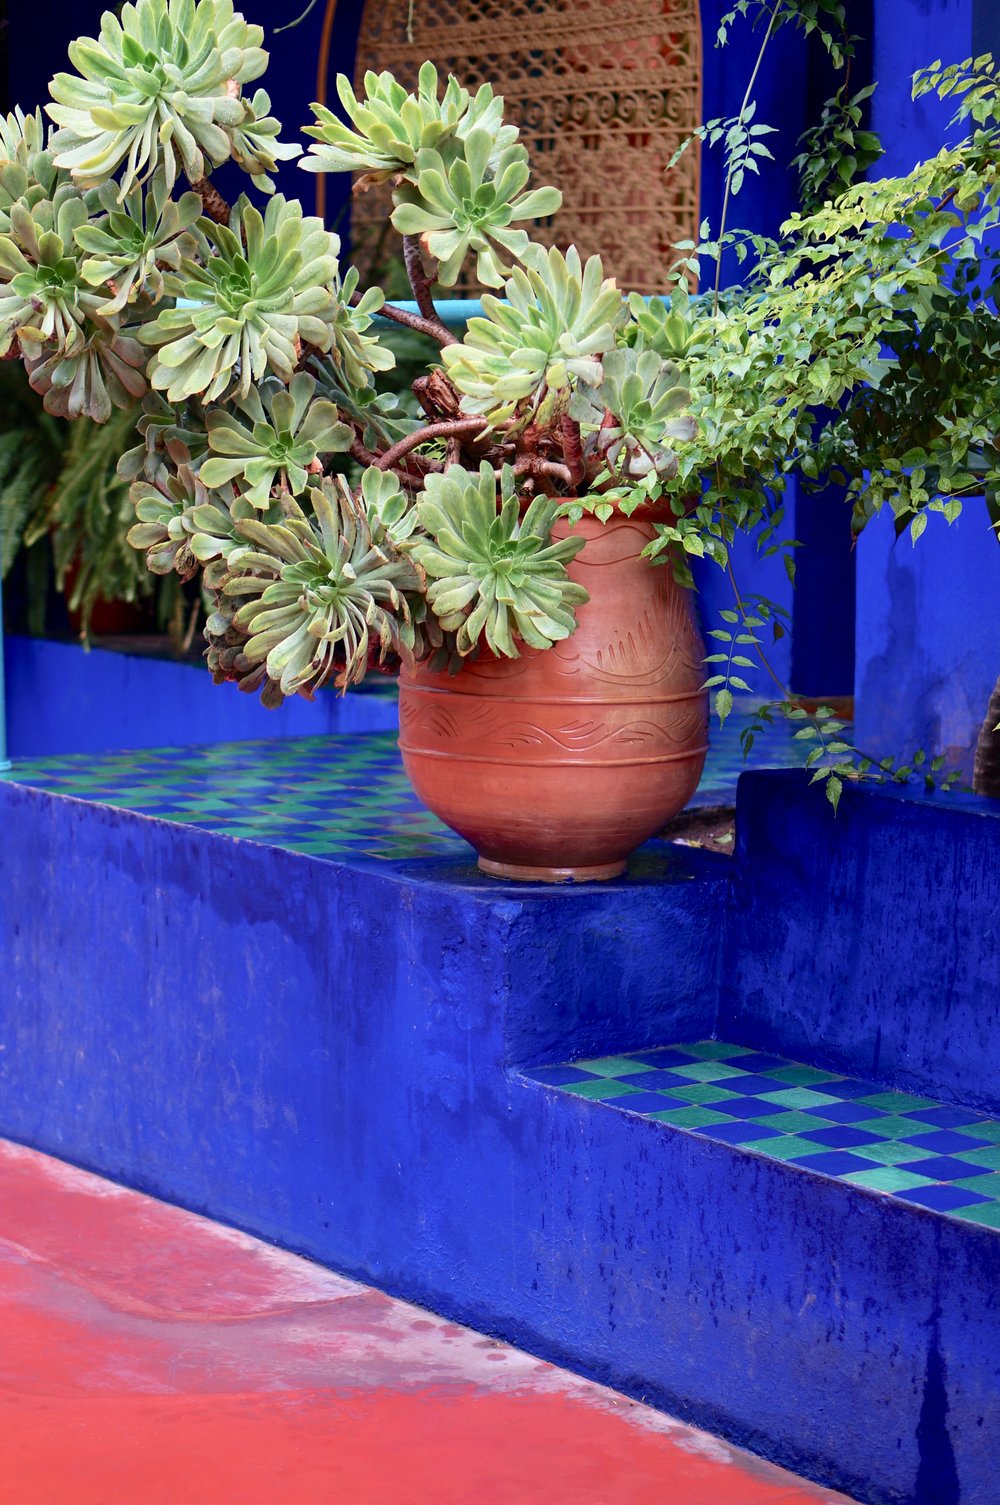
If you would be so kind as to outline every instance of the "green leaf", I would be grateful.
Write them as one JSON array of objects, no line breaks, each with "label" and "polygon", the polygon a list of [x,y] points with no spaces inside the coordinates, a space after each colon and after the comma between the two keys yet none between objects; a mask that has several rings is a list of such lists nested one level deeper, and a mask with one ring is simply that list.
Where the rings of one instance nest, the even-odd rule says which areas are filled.
[{"label": "green leaf", "polygon": [[720,726],[724,725],[733,708],[733,697],[731,692],[727,687],[717,690],[714,700],[714,709],[719,721]]}]

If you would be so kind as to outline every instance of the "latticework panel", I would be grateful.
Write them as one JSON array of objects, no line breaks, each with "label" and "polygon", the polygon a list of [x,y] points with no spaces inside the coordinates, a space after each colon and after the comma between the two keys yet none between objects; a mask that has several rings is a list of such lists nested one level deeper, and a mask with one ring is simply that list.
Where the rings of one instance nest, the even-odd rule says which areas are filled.
[{"label": "latticework panel", "polygon": [[[667,166],[677,146],[699,124],[701,101],[701,31],[698,0],[411,0],[381,0],[367,0],[359,41],[356,74],[359,83],[366,69],[390,69],[406,86],[414,86],[421,61],[431,57],[443,74],[452,73],[471,90],[488,81],[505,96],[507,117],[517,124],[532,161],[535,184],[552,183],[563,189],[564,206],[554,220],[536,227],[535,238],[564,248],[574,243],[583,255],[598,251],[621,286],[645,292],[662,291],[677,241],[697,237],[699,157],[693,146],[668,173]],[[352,246],[363,276],[376,273],[387,246],[383,230],[389,195],[383,190],[356,197],[352,209]],[[478,291],[470,281],[459,292]]]}]

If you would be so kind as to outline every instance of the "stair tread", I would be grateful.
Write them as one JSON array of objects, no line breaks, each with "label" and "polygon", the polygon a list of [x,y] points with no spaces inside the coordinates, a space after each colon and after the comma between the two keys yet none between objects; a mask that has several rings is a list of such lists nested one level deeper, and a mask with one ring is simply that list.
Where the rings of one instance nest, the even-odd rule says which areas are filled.
[{"label": "stair tread", "polygon": [[789,1165],[893,1197],[929,1211],[1000,1231],[1000,1122],[974,1110],[883,1087],[747,1047],[709,1040],[530,1069],[523,1074],[535,1082],[673,1127],[781,1161]]}]

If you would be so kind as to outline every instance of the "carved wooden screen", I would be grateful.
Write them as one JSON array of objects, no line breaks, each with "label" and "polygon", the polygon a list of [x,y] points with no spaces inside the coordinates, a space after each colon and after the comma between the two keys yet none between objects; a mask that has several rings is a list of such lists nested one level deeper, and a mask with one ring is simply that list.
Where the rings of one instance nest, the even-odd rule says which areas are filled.
[{"label": "carved wooden screen", "polygon": [[[665,169],[677,145],[699,124],[701,105],[701,30],[698,0],[402,0],[367,0],[358,46],[356,74],[388,68],[407,86],[415,85],[419,64],[428,57],[472,90],[486,80],[505,96],[507,117],[518,124],[533,164],[533,184],[553,183],[562,189],[565,201],[558,217],[533,231],[537,239],[563,247],[574,242],[584,255],[600,250],[607,270],[624,288],[662,292],[676,241],[697,238],[699,155],[694,145],[668,174]],[[352,207],[352,254],[364,274],[374,273],[382,256],[385,191],[356,197]],[[457,292],[477,292],[469,281]]]}]

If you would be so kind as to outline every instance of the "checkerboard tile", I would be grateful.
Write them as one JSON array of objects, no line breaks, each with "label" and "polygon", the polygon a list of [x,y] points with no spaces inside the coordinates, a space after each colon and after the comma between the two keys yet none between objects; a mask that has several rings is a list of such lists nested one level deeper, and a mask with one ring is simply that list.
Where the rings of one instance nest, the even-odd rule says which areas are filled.
[{"label": "checkerboard tile", "polygon": [[[85,754],[21,761],[1,779],[230,836],[340,861],[375,859],[401,861],[430,857],[472,858],[471,848],[420,805],[405,776],[394,734],[361,734],[239,742],[194,748],[170,748],[97,755]],[[717,805],[734,799],[736,779],[745,768],[738,740],[738,717],[733,716],[722,730],[712,727],[709,760],[694,804]],[[754,747],[752,767],[791,766],[804,760],[809,746],[792,738],[793,725],[783,723],[767,730]],[[806,1085],[811,1078],[806,1077],[781,1077],[780,1086]]]},{"label": "checkerboard tile", "polygon": [[95,755],[82,755],[18,762],[6,779],[50,792],[132,811],[208,831],[340,861],[369,858],[399,860],[440,856],[471,856],[471,849],[419,803],[403,771],[394,734],[367,734],[268,740]]},{"label": "checkerboard tile", "polygon": [[911,1094],[886,1091],[874,1085],[721,1042],[707,1041],[532,1070],[529,1079],[580,1097],[613,1103],[617,1108],[736,1147],[743,1148],[959,1219],[1000,1230],[1000,1122],[972,1111]]}]

